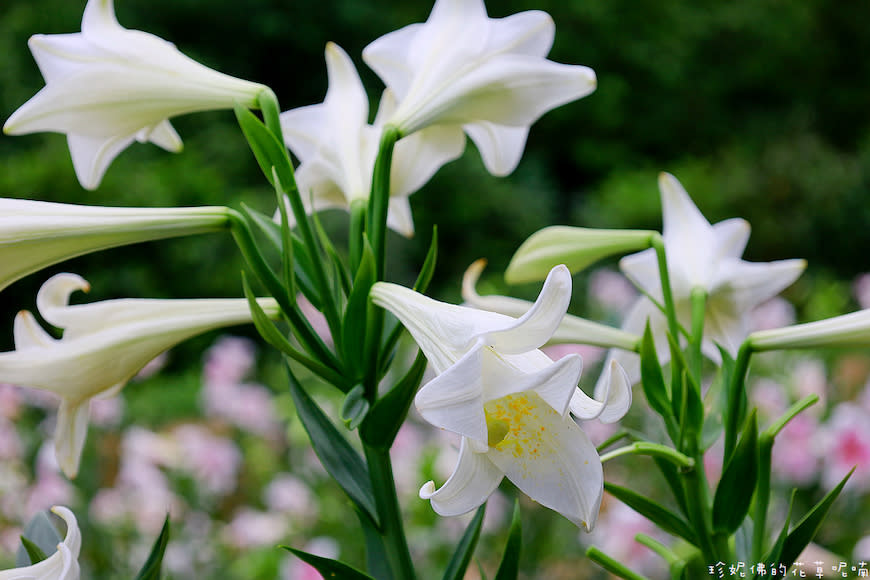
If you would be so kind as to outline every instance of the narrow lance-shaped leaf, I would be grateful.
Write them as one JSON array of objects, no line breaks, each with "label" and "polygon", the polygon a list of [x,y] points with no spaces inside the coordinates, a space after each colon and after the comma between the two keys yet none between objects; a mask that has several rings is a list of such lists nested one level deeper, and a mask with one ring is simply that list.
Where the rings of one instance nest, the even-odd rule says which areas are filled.
[{"label": "narrow lance-shaped leaf", "polygon": [[22,566],[36,564],[46,559],[48,557],[45,553],[37,544],[30,540],[25,536],[21,535],[20,539],[22,546],[28,557],[29,561],[22,564]]},{"label": "narrow lance-shaped leaf", "polygon": [[378,522],[376,507],[367,468],[361,457],[350,445],[316,403],[298,382],[289,367],[285,364],[289,380],[291,394],[299,417],[312,443],[314,450],[324,467],[348,495],[374,522]]},{"label": "narrow lance-shaped leaf", "polygon": [[363,349],[359,347],[364,343],[366,336],[369,291],[376,280],[374,256],[371,247],[364,237],[362,256],[359,267],[355,275],[353,286],[349,296],[342,324],[344,358],[348,365],[348,370],[355,379],[359,380],[364,376],[365,366]]},{"label": "narrow lance-shaped leaf", "polygon": [[731,534],[741,525],[748,511],[756,487],[758,462],[758,440],[757,419],[754,411],[748,418],[739,442],[724,469],[715,493],[713,505],[713,529],[715,533]]},{"label": "narrow lance-shaped leaf", "polygon": [[697,544],[696,536],[686,521],[660,504],[638,493],[621,486],[607,482],[605,482],[604,487],[606,491],[652,522],[665,531],[673,535],[681,537],[693,544]]},{"label": "narrow lance-shaped leaf", "polygon": [[480,535],[486,504],[485,502],[477,510],[473,518],[468,525],[444,573],[443,580],[462,580],[464,576]]},{"label": "narrow lance-shaped leaf", "polygon": [[369,446],[387,449],[391,446],[402,424],[407,416],[408,411],[421,382],[427,365],[427,361],[424,354],[420,351],[411,367],[404,376],[394,387],[375,403],[363,422],[360,433],[361,437]]},{"label": "narrow lance-shaped leaf", "polygon": [[641,343],[641,375],[642,387],[651,408],[663,418],[669,435],[674,442],[678,439],[678,431],[673,415],[669,399],[668,391],[664,381],[662,370],[657,356],[654,342],[649,324],[647,324]]},{"label": "narrow lance-shaped leaf", "polygon": [[522,524],[519,506],[519,502],[515,500],[511,525],[507,542],[502,560],[495,577],[494,580],[517,580],[519,572],[519,561],[522,543]]},{"label": "narrow lance-shaped leaf", "polygon": [[157,538],[147,559],[137,576],[135,580],[160,580],[162,563],[167,545],[169,541],[170,531],[169,517],[167,514],[160,533]]},{"label": "narrow lance-shaped leaf", "polygon": [[624,565],[606,554],[595,546],[591,546],[586,553],[587,557],[598,564],[607,571],[616,576],[625,580],[649,580],[649,579],[629,569]]},{"label": "narrow lance-shaped leaf", "polygon": [[318,556],[286,546],[280,546],[293,553],[302,560],[316,569],[321,575],[325,579],[358,580],[374,580],[372,577],[342,562]]},{"label": "narrow lance-shaped leaf", "polygon": [[848,480],[854,472],[854,467],[841,481],[836,487],[826,494],[820,502],[812,508],[788,535],[785,540],[779,560],[787,566],[790,566],[816,535],[831,506],[842,490]]},{"label": "narrow lance-shaped leaf", "polygon": [[239,124],[262,171],[269,182],[273,184],[273,166],[285,187],[289,184],[295,184],[293,171],[286,148],[264,124],[250,111],[240,105],[236,105],[235,112]]}]

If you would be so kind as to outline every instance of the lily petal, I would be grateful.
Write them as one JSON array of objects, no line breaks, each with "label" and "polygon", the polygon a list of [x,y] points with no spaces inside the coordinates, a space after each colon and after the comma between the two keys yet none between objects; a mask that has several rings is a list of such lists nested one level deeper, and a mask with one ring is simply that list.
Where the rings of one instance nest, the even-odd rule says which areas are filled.
[{"label": "lily petal", "polygon": [[452,474],[441,488],[436,490],[433,481],[428,482],[421,488],[419,495],[421,499],[429,500],[436,513],[446,516],[460,515],[478,507],[495,491],[504,476],[503,472],[490,461],[487,455],[475,453],[471,450],[467,440],[463,439],[460,448],[458,461]]},{"label": "lily petal", "polygon": [[575,392],[570,405],[571,413],[579,419],[585,420],[597,419],[604,423],[613,423],[625,416],[631,406],[632,398],[632,384],[626,372],[615,358],[610,358],[609,363],[604,365],[604,371],[596,386],[595,399],[590,398],[579,389]]},{"label": "lily petal", "polygon": [[55,449],[58,465],[70,480],[76,477],[79,469],[80,460],[88,429],[90,400],[76,403],[72,403],[66,400],[62,400],[57,413],[57,423],[54,436]]}]

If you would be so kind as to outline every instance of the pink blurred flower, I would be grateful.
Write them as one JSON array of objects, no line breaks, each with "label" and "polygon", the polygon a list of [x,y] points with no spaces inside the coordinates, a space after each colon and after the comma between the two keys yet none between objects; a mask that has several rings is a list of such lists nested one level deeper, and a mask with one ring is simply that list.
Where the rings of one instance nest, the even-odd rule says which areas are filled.
[{"label": "pink blurred flower", "polygon": [[651,578],[667,578],[665,563],[654,552],[636,541],[635,536],[639,533],[646,534],[666,544],[667,536],[662,533],[648,520],[621,502],[613,500],[606,503],[592,532],[581,539],[596,546],[610,556],[634,570]]},{"label": "pink blurred flower", "polygon": [[606,352],[605,348],[588,345],[578,344],[555,344],[542,347],[541,350],[553,360],[556,361],[570,354],[579,354],[583,359],[584,365],[591,365],[601,360]]},{"label": "pink blurred flower", "polygon": [[762,377],[753,381],[749,390],[752,401],[759,410],[762,417],[769,419],[776,419],[784,413],[790,404],[790,401],[785,387],[777,381],[769,378]]},{"label": "pink blurred flower", "polygon": [[818,476],[819,462],[819,424],[815,416],[806,412],[802,412],[791,420],[775,438],[772,451],[771,464],[772,472],[791,485],[806,486],[814,482]]},{"label": "pink blurred flower", "polygon": [[780,328],[794,324],[796,319],[794,306],[782,297],[776,296],[757,306],[750,312],[749,325],[750,332]]},{"label": "pink blurred flower", "polygon": [[832,488],[854,467],[856,468],[845,488],[858,492],[870,491],[870,423],[867,419],[866,411],[851,402],[838,404],[823,428],[821,437],[823,462],[822,483],[827,488]]},{"label": "pink blurred flower", "polygon": [[90,420],[92,425],[105,428],[110,427],[117,427],[122,419],[124,406],[122,397],[118,396],[114,396],[106,399],[92,399],[90,405]]},{"label": "pink blurred flower", "polygon": [[233,519],[224,529],[225,541],[231,545],[241,549],[269,546],[273,546],[281,541],[288,531],[288,523],[284,515],[259,511],[246,507],[244,507],[237,511]]},{"label": "pink blurred flower", "polygon": [[283,512],[297,518],[306,520],[316,515],[317,511],[316,498],[307,484],[289,473],[280,473],[268,485],[264,491],[264,501],[267,508],[273,511]]},{"label": "pink blurred flower", "polygon": [[10,419],[14,419],[18,417],[22,404],[22,398],[21,388],[10,384],[0,383],[0,416]]},{"label": "pink blurred flower", "polygon": [[56,459],[52,443],[48,442],[41,447],[37,455],[36,464],[36,482],[28,491],[25,512],[25,519],[30,520],[37,512],[50,509],[53,505],[68,505],[72,504],[75,490],[66,478],[62,475]]},{"label": "pink blurred flower", "polygon": [[280,430],[281,425],[274,407],[272,395],[269,390],[261,385],[253,384],[240,384],[213,382],[204,384],[203,391],[203,400],[206,413],[226,420],[238,427],[252,433],[265,436],[277,434]]},{"label": "pink blurred flower", "polygon": [[207,429],[199,425],[187,424],[173,429],[173,435],[180,447],[181,459],[178,468],[189,472],[206,492],[215,495],[225,495],[234,490],[237,483],[237,475],[242,459],[241,453],[235,443],[228,439],[214,435]]},{"label": "pink blurred flower", "polygon": [[203,372],[203,379],[206,384],[212,383],[235,384],[240,383],[253,367],[255,360],[255,345],[250,339],[231,336],[222,336],[206,351]]},{"label": "pink blurred flower", "polygon": [[14,424],[4,417],[0,415],[0,460],[7,461],[18,459],[22,453],[22,443]]},{"label": "pink blurred flower", "polygon": [[133,377],[132,381],[140,381],[152,377],[165,367],[169,359],[169,351],[164,351],[149,362]]},{"label": "pink blurred flower", "polygon": [[853,283],[852,288],[853,294],[861,308],[864,309],[870,308],[870,273],[865,273],[856,277]]},{"label": "pink blurred flower", "polygon": [[621,274],[609,269],[601,268],[592,272],[589,277],[589,293],[591,298],[601,306],[617,313],[625,313],[637,298],[638,293],[635,287]]},{"label": "pink blurred flower", "polygon": [[795,365],[792,372],[795,388],[795,393],[796,399],[800,399],[812,394],[819,395],[819,402],[808,410],[811,413],[820,414],[825,407],[827,399],[828,383],[825,365],[822,361],[815,359],[803,359]]}]

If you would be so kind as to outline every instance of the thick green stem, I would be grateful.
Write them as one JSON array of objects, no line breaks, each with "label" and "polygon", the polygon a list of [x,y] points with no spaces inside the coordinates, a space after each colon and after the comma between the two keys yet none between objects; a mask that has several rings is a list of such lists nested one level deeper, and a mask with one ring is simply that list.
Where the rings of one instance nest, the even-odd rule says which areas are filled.
[{"label": "thick green stem", "polygon": [[698,547],[701,551],[706,561],[713,562],[717,561],[718,551],[715,547],[711,533],[710,506],[707,500],[709,493],[706,488],[706,478],[702,476],[699,469],[703,464],[701,458],[697,458],[695,467],[682,472],[682,479],[686,492],[684,496],[686,501],[687,514],[691,523],[694,528],[700,545]]},{"label": "thick green stem", "polygon": [[675,339],[679,337],[679,327],[676,315],[676,310],[669,275],[666,256],[663,239],[660,234],[655,234],[652,238],[650,245],[653,247],[656,253],[661,282],[664,303],[665,313],[667,319],[669,332]]},{"label": "thick green stem", "polygon": [[688,360],[689,369],[697,384],[700,384],[703,358],[702,357],[702,349],[705,314],[707,295],[706,291],[700,287],[694,287],[691,292],[690,298],[692,313],[691,331],[689,343]]},{"label": "thick green stem", "polygon": [[364,199],[356,199],[351,202],[350,207],[349,240],[349,256],[351,273],[355,275],[359,267],[362,255],[364,242],[363,237],[366,223],[367,205]]},{"label": "thick green stem", "polygon": [[740,347],[727,392],[727,405],[725,411],[725,440],[723,458],[723,465],[727,464],[736,444],[737,436],[745,409],[745,378],[752,353],[752,347],[748,342],[744,342]]},{"label": "thick green stem", "polygon": [[416,576],[404,531],[388,449],[381,449],[369,446],[364,443],[364,450],[376,503],[380,525],[380,531],[390,568],[393,573],[393,577],[398,580],[414,580]]}]

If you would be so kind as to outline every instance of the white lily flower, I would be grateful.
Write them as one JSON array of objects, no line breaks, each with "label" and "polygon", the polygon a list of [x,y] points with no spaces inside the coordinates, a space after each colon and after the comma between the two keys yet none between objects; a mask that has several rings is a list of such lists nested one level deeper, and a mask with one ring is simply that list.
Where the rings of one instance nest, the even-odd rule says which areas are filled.
[{"label": "white lily flower", "polygon": [[[735,357],[740,344],[748,334],[748,316],[754,307],[773,297],[796,280],[806,267],[806,261],[801,259],[782,260],[765,263],[752,263],[741,259],[750,231],[749,223],[739,217],[711,225],[700,212],[676,178],[667,173],[660,173],[659,180],[663,211],[663,238],[667,259],[669,276],[679,323],[686,329],[691,328],[691,294],[694,288],[705,291],[706,299],[702,352],[717,364],[721,359],[717,344]],[[642,295],[631,309],[623,324],[624,330],[641,333],[649,319],[660,360],[664,364],[670,357],[665,331],[667,326],[664,316],[648,297]],[[620,264],[621,271],[639,288],[662,304],[663,296],[655,252],[651,249],[622,258]],[[630,353],[617,352],[610,355],[628,368],[631,381],[636,382],[640,377],[638,357]]]},{"label": "white lily flower", "polygon": [[395,94],[399,105],[387,121],[406,135],[432,125],[441,125],[458,133],[464,131],[477,145],[487,169],[494,175],[507,175],[515,169],[520,160],[531,124],[549,110],[587,95],[596,88],[595,73],[588,67],[556,63],[546,59],[554,41],[555,27],[550,15],[540,11],[527,11],[504,18],[488,18],[483,0],[437,0],[427,22],[410,25],[379,38],[364,49],[363,59]]},{"label": "white lily flower", "polygon": [[822,320],[779,328],[753,332],[746,340],[754,351],[782,350],[789,349],[843,347],[870,347],[870,310],[866,309]]},{"label": "white lily flower", "polygon": [[119,208],[86,206],[7,198],[0,198],[0,249],[5,256],[0,265],[0,291],[19,279],[48,266],[84,254],[113,247],[176,236],[216,231],[228,224],[228,209],[223,207],[171,208]]},{"label": "white lily flower", "polygon": [[50,509],[65,521],[67,528],[64,540],[57,545],[57,551],[50,555],[44,560],[30,566],[0,571],[0,580],[79,580],[80,574],[78,559],[81,547],[81,535],[75,516],[68,508],[61,506],[55,506]]},{"label": "white lily flower", "polygon": [[31,50],[47,85],[12,115],[4,125],[4,132],[12,135],[48,131],[66,133],[73,163],[80,183],[87,189],[96,188],[113,159],[135,140],[153,143],[169,151],[178,152],[182,147],[182,141],[167,119],[185,113],[233,107],[236,102],[252,107],[265,86],[235,78],[210,69],[185,56],[171,43],[149,33],[123,28],[116,19],[112,0],[89,0],[84,11],[81,33],[68,34],[34,35],[28,40]]},{"label": "white lily flower", "polygon": [[[281,123],[286,145],[301,162],[296,174],[298,188],[309,211],[336,208],[348,209],[354,200],[368,200],[382,130],[380,120],[394,105],[389,91],[385,93],[374,126],[368,123],[369,110],[368,99],[358,74],[349,56],[336,43],[328,43],[325,51],[329,85],[324,103],[297,108],[281,114]],[[388,226],[404,235],[412,236],[414,229],[407,197],[424,185],[442,165],[460,156],[464,148],[464,135],[435,127],[398,142],[394,150],[391,176]]]},{"label": "white lily flower", "polygon": [[[89,291],[89,284],[78,275],[65,273],[52,276],[37,293],[37,306],[42,317],[51,324],[65,330],[62,339],[55,339],[42,328],[29,311],[19,311],[14,324],[15,351],[0,353],[0,381],[53,392],[61,398],[54,438],[58,463],[68,477],[75,477],[87,432],[90,399],[112,397],[141,369],[160,353],[193,336],[216,328],[252,322],[246,299],[200,299],[178,300],[144,299],[118,299],[80,305],[68,305],[70,294],[76,290]],[[268,315],[277,316],[280,311],[274,299],[264,299],[258,301]]]},{"label": "white lily flower", "polygon": [[[438,376],[421,388],[415,399],[416,408],[428,422],[462,436],[459,460],[452,476],[437,491],[432,481],[424,485],[419,494],[441,515],[457,515],[472,510],[484,502],[505,476],[534,500],[558,512],[576,524],[591,531],[597,516],[603,490],[603,473],[595,447],[568,413],[575,397],[588,399],[577,386],[583,365],[579,355],[569,355],[555,362],[537,349],[548,340],[565,314],[571,294],[571,276],[565,266],[558,266],[550,273],[534,306],[519,319],[495,313],[438,302],[401,286],[380,282],[374,285],[370,294],[374,302],[390,311],[403,323],[427,357]],[[587,406],[577,405],[585,419],[604,414],[606,405],[590,400]]]}]

